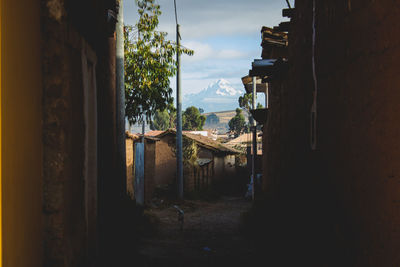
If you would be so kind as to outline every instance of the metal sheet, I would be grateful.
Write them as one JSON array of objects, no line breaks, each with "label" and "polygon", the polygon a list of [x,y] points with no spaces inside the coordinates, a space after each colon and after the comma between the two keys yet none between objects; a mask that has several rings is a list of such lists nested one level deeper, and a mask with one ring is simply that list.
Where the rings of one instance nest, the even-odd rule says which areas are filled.
[{"label": "metal sheet", "polygon": [[135,146],[135,185],[134,190],[135,188],[135,193],[136,203],[140,205],[144,205],[144,144],[142,143],[136,143]]}]

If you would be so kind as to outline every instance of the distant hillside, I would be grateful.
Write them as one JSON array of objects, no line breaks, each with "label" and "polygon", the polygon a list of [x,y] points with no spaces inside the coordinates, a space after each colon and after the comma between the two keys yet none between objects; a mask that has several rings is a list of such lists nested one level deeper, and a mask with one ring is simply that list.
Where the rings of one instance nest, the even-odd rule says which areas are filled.
[{"label": "distant hillside", "polygon": [[[218,118],[220,123],[216,124],[209,124],[207,120],[206,119],[206,123],[203,128],[206,129],[217,129],[220,134],[225,133],[229,130],[228,122],[236,115],[236,111],[234,110],[229,110],[227,111],[208,112],[203,114],[206,118],[213,114],[215,114]],[[247,111],[243,111],[243,114],[245,118],[246,122],[248,122],[248,115]]]}]

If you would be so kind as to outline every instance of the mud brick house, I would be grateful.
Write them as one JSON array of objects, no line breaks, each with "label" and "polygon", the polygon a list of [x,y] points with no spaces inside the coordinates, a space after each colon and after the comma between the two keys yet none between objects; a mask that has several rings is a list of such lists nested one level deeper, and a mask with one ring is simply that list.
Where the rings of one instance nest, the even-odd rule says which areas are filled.
[{"label": "mud brick house", "polygon": [[[290,22],[283,23],[267,35],[282,31],[288,33],[287,52],[279,55],[287,59],[282,69],[275,65],[274,73],[262,75],[269,84],[270,94],[268,121],[264,131],[266,157],[263,165],[266,171],[264,188],[265,200],[264,211],[266,215],[263,228],[273,244],[268,247],[274,251],[292,249],[298,257],[296,262],[306,262],[310,266],[396,266],[400,264],[399,250],[400,246],[400,193],[399,144],[400,122],[399,96],[400,40],[398,33],[400,8],[397,2],[386,0],[381,1],[331,0],[325,1],[305,0],[295,2],[295,8],[284,10],[283,15],[290,17]],[[264,30],[262,58],[276,58],[273,53],[275,47],[272,42],[264,42],[265,36]],[[291,258],[281,264],[292,264]],[[307,251],[313,251],[313,256],[306,256]],[[277,258],[284,255],[276,253]]]},{"label": "mud brick house", "polygon": [[[144,141],[144,196],[144,202],[147,203],[152,199],[156,185],[156,160],[158,156],[156,156],[156,148],[157,144],[160,140],[151,136],[145,136]],[[135,199],[135,191],[136,187],[135,174],[135,154],[136,156],[135,144],[142,141],[142,136],[133,134],[126,132],[126,157],[127,179],[127,192],[131,199]]]},{"label": "mud brick house", "polygon": [[[183,132],[183,137],[194,142],[197,147],[197,162],[198,168],[189,168],[185,167],[184,174],[185,183],[184,181],[185,190],[189,191],[198,190],[202,188],[207,187],[212,183],[230,175],[233,175],[235,171],[235,155],[241,154],[239,151],[224,145],[207,137],[197,134],[193,134],[189,132]],[[169,155],[159,160],[156,160],[156,176],[161,175],[163,182],[174,181],[176,172],[176,158],[172,151],[175,147],[176,134],[175,130],[170,129],[157,136],[160,140],[160,147],[156,149],[156,155],[162,154]]]},{"label": "mud brick house", "polygon": [[111,0],[85,1],[71,0],[0,0],[1,34],[1,84],[0,183],[1,187],[0,240],[0,265],[7,267],[71,266],[112,266],[111,262],[116,263],[118,250],[115,238],[123,227],[120,222],[125,193],[125,170],[118,168],[119,154],[116,144],[121,137],[118,132],[118,106],[116,84],[116,46],[115,32],[119,1]]},{"label": "mud brick house", "polygon": [[[235,174],[235,156],[240,154],[241,152],[220,143],[202,135],[185,132],[183,134],[186,139],[194,142],[197,147],[197,160],[194,166],[186,166],[184,171],[185,181],[185,189],[187,192],[206,188],[214,182]],[[172,129],[165,131],[153,131],[146,134],[145,141],[145,202],[149,202],[152,198],[156,189],[169,187],[176,183],[176,158],[174,153],[175,149],[176,132]],[[126,150],[127,152],[127,188],[130,195],[135,191],[133,179],[134,175],[134,143],[139,141],[139,137],[131,134],[127,134]]]}]

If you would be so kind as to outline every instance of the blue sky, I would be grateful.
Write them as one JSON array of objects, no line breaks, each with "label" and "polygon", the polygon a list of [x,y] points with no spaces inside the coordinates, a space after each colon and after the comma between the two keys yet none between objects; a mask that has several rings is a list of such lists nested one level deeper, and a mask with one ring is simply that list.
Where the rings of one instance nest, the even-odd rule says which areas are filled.
[{"label": "blue sky", "polygon": [[[178,20],[181,27],[182,44],[186,47],[195,50],[195,56],[182,56],[182,86],[183,94],[197,93],[208,86],[212,82],[220,78],[226,79],[236,88],[242,88],[241,78],[247,74],[253,60],[261,57],[261,36],[260,31],[262,26],[275,26],[288,19],[281,17],[282,9],[287,7],[286,0],[177,0]],[[161,7],[162,14],[160,18],[159,30],[168,32],[169,39],[176,40],[175,31],[174,0],[157,0]],[[137,10],[134,0],[124,0],[124,9],[125,23],[133,25],[137,19]],[[171,81],[171,86],[175,91],[175,80],[174,77]],[[295,0],[291,0],[292,7]]]}]

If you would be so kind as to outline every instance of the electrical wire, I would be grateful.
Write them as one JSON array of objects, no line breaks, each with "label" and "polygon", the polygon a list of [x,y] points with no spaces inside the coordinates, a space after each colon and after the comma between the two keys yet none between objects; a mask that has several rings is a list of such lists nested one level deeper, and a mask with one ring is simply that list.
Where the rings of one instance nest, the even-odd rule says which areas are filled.
[{"label": "electrical wire", "polygon": [[286,2],[289,8],[291,9],[291,5],[289,1],[290,0],[286,0]]}]

